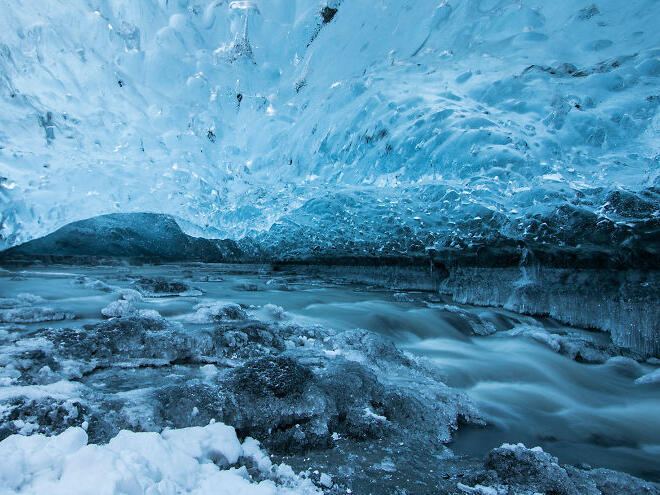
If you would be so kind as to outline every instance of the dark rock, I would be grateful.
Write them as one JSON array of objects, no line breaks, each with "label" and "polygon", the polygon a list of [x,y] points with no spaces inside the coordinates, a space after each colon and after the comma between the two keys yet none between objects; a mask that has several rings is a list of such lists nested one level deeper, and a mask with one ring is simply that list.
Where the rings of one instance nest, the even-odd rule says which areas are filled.
[{"label": "dark rock", "polygon": [[494,449],[489,453],[485,464],[486,468],[495,471],[498,475],[500,480],[511,486],[521,485],[540,493],[551,493],[557,495],[580,495],[575,486],[570,479],[565,469],[560,466],[557,459],[540,449],[528,449],[521,445],[505,446]]},{"label": "dark rock", "polygon": [[311,381],[313,375],[309,369],[300,365],[294,360],[288,357],[280,356],[271,358],[267,357],[253,361],[249,361],[242,366],[236,369],[232,376],[231,382],[234,387],[244,393],[260,396],[271,393],[276,397],[281,398],[302,393],[306,384]]},{"label": "dark rock", "polygon": [[59,434],[68,428],[74,426],[80,426],[89,414],[90,409],[78,401],[70,400],[63,401],[48,397],[39,399],[32,399],[19,396],[2,402],[0,417],[0,441],[10,435],[22,432],[20,426],[27,427],[30,432],[36,432],[51,435]]},{"label": "dark rock", "polygon": [[325,6],[321,11],[321,15],[323,19],[323,24],[326,24],[332,21],[338,10],[337,8],[332,8],[328,6]]},{"label": "dark rock", "polygon": [[177,281],[172,281],[162,278],[156,278],[152,279],[143,277],[131,285],[140,292],[143,296],[150,297],[159,297],[176,295],[180,295],[192,291],[191,287],[183,282]]}]

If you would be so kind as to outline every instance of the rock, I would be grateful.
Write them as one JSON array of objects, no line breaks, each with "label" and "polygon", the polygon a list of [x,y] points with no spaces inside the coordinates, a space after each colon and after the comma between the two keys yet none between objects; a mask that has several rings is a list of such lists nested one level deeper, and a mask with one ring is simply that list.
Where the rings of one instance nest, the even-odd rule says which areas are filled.
[{"label": "rock", "polygon": [[500,480],[512,487],[521,485],[536,492],[543,493],[553,493],[557,495],[580,495],[564,468],[559,465],[558,459],[543,451],[539,446],[529,450],[523,444],[513,445],[506,444],[493,450],[489,453],[484,466],[496,472]]},{"label": "rock", "polygon": [[142,277],[131,285],[144,297],[161,297],[184,296],[193,296],[202,295],[201,291],[192,288],[186,283],[179,281],[172,281],[162,278],[153,278],[153,279]]}]

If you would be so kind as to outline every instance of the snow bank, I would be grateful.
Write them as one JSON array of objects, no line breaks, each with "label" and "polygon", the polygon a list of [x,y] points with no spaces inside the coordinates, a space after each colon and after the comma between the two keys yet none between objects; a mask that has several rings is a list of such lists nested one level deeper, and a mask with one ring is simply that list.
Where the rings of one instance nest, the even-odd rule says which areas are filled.
[{"label": "snow bank", "polygon": [[[219,423],[212,423],[205,427],[196,427],[153,433],[122,431],[106,445],[87,444],[87,434],[83,428],[71,428],[56,436],[50,437],[40,434],[29,436],[12,435],[0,443],[0,489],[3,493],[40,494],[83,494],[106,495],[115,494],[136,495],[199,494],[266,495],[319,493],[309,481],[295,476],[285,479],[277,479],[276,471],[253,440],[249,439],[242,445],[232,427]],[[266,479],[259,481],[252,479],[245,467],[238,464],[241,457],[253,458],[260,472]]]}]

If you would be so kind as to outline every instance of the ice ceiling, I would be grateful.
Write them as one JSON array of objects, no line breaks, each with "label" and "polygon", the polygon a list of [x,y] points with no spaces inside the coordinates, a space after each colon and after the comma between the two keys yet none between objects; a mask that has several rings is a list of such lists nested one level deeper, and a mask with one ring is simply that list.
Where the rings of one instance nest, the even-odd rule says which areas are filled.
[{"label": "ice ceiling", "polygon": [[145,211],[173,214],[190,233],[212,237],[250,237],[282,245],[341,250],[362,243],[405,251],[437,245],[471,245],[502,237],[572,245],[627,236],[637,226],[657,225],[660,177],[660,3],[653,0],[537,1],[519,0],[254,0],[14,0],[0,12],[0,152],[1,248],[49,233],[67,223],[105,213]]}]

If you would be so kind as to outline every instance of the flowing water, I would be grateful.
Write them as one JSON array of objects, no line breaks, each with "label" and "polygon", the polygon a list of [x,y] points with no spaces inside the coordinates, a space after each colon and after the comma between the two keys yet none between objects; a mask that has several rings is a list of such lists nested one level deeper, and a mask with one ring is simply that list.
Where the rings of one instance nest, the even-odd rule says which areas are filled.
[{"label": "flowing water", "polygon": [[[117,294],[80,282],[98,279],[114,287],[127,287],[133,276],[164,276],[184,281],[204,292],[202,296],[146,298],[141,305],[171,319],[191,312],[194,305],[202,300],[214,299],[261,307],[267,304],[281,306],[291,321],[340,330],[363,328],[381,334],[412,355],[432,361],[450,386],[465,391],[479,408],[487,422],[486,427],[462,426],[450,446],[455,453],[480,457],[499,444],[523,442],[529,447],[538,445],[558,457],[562,463],[612,468],[651,480],[660,480],[660,383],[635,383],[636,379],[655,370],[658,364],[638,363],[626,358],[612,358],[601,364],[580,363],[556,352],[542,342],[522,336],[512,336],[510,330],[530,326],[566,334],[580,334],[586,331],[567,328],[550,319],[516,315],[500,309],[480,308],[455,304],[430,293],[399,293],[358,285],[343,285],[285,274],[239,272],[212,265],[129,267],[11,269],[0,276],[0,297],[14,297],[20,293],[30,293],[47,299],[53,308],[75,314],[76,321],[26,324],[29,330],[50,326],[76,326],[99,321],[101,309],[117,299]],[[464,314],[478,315],[482,321],[489,321],[498,332],[488,336],[471,336]],[[606,341],[607,335],[590,333],[589,337]]]}]

